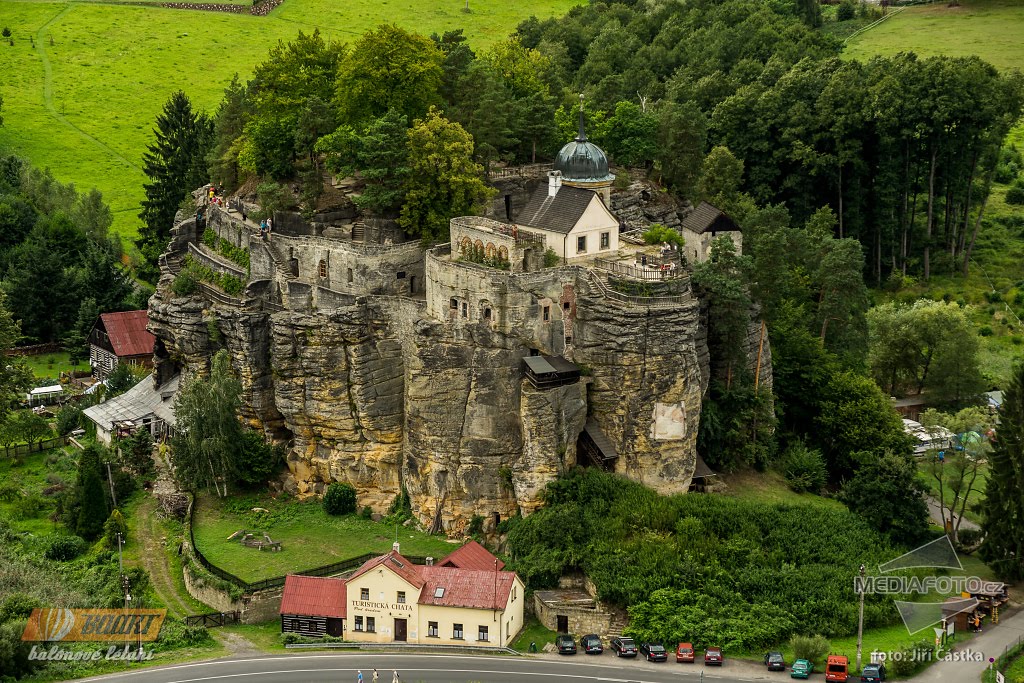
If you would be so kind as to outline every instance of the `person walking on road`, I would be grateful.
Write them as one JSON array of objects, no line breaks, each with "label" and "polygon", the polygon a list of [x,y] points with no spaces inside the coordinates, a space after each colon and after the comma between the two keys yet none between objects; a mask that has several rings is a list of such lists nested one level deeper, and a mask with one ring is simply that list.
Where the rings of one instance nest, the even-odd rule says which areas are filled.
[{"label": "person walking on road", "polygon": [[357,680],[356,678],[357,683],[363,683],[363,675],[361,671],[362,670],[357,670]]},{"label": "person walking on road", "polygon": [[377,669],[373,669],[371,678],[373,683],[378,683],[378,679],[379,677]]},{"label": "person walking on road", "polygon": [[392,683],[400,683],[400,677],[397,671],[398,670],[393,670],[393,676]]}]

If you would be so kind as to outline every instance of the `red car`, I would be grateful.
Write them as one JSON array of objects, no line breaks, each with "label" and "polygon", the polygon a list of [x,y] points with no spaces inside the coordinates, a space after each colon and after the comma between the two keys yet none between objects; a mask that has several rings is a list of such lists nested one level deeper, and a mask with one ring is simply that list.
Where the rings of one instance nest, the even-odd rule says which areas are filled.
[{"label": "red car", "polygon": [[676,652],[676,659],[677,663],[693,663],[695,660],[695,652],[691,643],[679,643]]},{"label": "red car", "polygon": [[705,653],[705,665],[716,665],[721,666],[723,663],[723,656],[720,647],[708,647]]}]

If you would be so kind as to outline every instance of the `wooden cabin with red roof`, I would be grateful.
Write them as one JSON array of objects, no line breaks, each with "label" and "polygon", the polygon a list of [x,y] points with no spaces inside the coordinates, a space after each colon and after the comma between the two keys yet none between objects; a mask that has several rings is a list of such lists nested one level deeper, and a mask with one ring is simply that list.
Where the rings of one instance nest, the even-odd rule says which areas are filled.
[{"label": "wooden cabin with red roof", "polygon": [[321,637],[325,635],[339,637],[343,635],[347,604],[346,599],[346,583],[344,579],[290,575],[286,577],[280,610],[282,633],[294,633],[306,636]]},{"label": "wooden cabin with red roof", "polygon": [[90,361],[94,376],[104,380],[120,362],[152,368],[153,364],[153,355],[155,336],[147,330],[148,314],[145,310],[101,314],[89,335]]}]

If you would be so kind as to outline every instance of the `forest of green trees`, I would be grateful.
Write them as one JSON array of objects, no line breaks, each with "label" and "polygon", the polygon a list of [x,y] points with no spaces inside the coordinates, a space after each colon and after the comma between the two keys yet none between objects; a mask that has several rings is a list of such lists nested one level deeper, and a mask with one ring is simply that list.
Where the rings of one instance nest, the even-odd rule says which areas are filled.
[{"label": "forest of green trees", "polygon": [[122,263],[121,241],[106,234],[112,220],[110,210],[96,189],[83,194],[54,178],[50,172],[35,168],[16,156],[2,156],[0,160],[0,276],[6,296],[6,306],[21,325],[21,343],[62,341],[78,358],[86,357],[85,341],[100,312],[144,308],[152,290],[135,284],[128,270]]}]

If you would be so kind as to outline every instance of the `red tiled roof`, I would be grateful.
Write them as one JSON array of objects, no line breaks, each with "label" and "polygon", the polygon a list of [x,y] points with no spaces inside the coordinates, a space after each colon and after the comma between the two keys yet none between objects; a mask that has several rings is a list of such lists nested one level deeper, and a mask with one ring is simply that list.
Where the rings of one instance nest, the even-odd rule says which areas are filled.
[{"label": "red tiled roof", "polygon": [[285,582],[280,610],[281,614],[345,618],[347,613],[346,582],[342,579],[287,575]]},{"label": "red tiled roof", "polygon": [[373,569],[383,565],[414,587],[419,588],[423,586],[423,580],[418,572],[418,568],[410,561],[394,551],[387,554],[368,560],[347,579],[351,581]]},{"label": "red tiled roof", "polygon": [[495,568],[495,562],[497,559],[497,569],[501,570],[506,565],[475,540],[471,540],[444,558],[438,565],[444,567],[454,567],[466,569],[484,570],[493,572]]},{"label": "red tiled roof", "polygon": [[[489,571],[437,566],[423,566],[417,568],[424,581],[418,604],[485,609],[504,609],[516,576],[514,572],[502,571]],[[439,586],[445,589],[442,597],[434,597]]]},{"label": "red tiled roof", "polygon": [[152,354],[156,337],[146,329],[148,322],[148,315],[146,310],[101,314],[100,318],[108,336],[115,354],[119,357],[126,357]]}]

